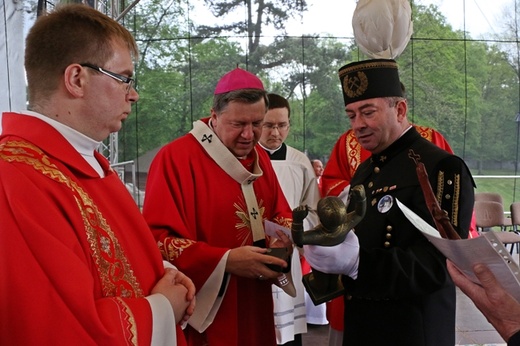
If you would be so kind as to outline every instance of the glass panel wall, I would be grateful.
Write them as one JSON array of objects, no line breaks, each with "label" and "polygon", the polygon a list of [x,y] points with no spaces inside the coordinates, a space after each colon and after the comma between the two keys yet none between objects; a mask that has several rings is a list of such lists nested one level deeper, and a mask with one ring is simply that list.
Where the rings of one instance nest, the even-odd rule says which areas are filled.
[{"label": "glass panel wall", "polygon": [[[121,20],[134,34],[140,46],[141,55],[136,63],[137,89],[141,97],[119,135],[119,161],[136,160],[139,172],[145,173],[150,159],[160,146],[190,131],[193,121],[209,115],[214,87],[223,74],[238,66],[258,74],[268,89],[289,98],[293,110],[289,144],[307,153],[310,158],[321,158],[325,163],[336,140],[349,126],[345,115],[337,71],[344,64],[366,58],[358,48],[353,37],[352,20],[356,7],[356,1],[332,0],[264,0],[260,1],[176,0],[140,0]],[[518,5],[515,0],[415,0],[411,2],[414,33],[405,50],[397,59],[409,102],[409,117],[414,123],[434,127],[445,136],[456,153],[467,162],[476,178],[477,192],[500,189],[507,204],[520,198],[520,192],[515,179],[509,178],[507,184],[498,184],[496,179],[479,179],[483,175],[503,175],[514,176],[518,174],[520,113],[518,18]]]}]

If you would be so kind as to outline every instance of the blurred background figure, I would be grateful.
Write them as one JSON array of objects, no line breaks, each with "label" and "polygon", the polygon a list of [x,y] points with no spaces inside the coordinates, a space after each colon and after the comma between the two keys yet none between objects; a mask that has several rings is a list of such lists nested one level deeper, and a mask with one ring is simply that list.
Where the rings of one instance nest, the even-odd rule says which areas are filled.
[{"label": "blurred background figure", "polygon": [[322,188],[322,177],[324,169],[324,166],[321,160],[317,159],[315,159],[311,161],[312,165],[313,168],[317,179],[317,183],[320,191],[320,195],[323,196],[324,194]]}]

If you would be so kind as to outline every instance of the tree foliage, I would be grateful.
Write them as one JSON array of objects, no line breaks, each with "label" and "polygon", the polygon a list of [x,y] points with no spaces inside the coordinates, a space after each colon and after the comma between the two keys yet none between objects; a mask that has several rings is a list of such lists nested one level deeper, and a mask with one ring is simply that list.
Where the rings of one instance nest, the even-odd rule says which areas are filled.
[{"label": "tree foliage", "polygon": [[[291,131],[288,143],[306,152],[312,158],[317,157],[326,159],[339,135],[348,128],[337,71],[344,64],[363,58],[352,39],[342,39],[309,33],[298,37],[288,35],[285,26],[289,18],[298,18],[307,8],[306,1],[286,1],[202,0],[216,18],[216,25],[189,21],[190,1],[172,1],[146,0],[146,6],[139,6],[132,17],[130,28],[136,32],[142,53],[137,69],[138,88],[141,98],[134,113],[124,128],[124,154],[127,161],[190,131],[192,122],[209,114],[214,86],[219,78],[238,64],[260,76],[269,91],[276,92],[288,98],[292,106]],[[516,149],[514,116],[518,111],[518,69],[514,57],[499,44],[473,40],[466,33],[453,30],[436,6],[413,5],[414,34],[407,48],[398,59],[401,77],[408,90],[409,117],[413,122],[433,127],[443,133],[459,156],[480,167],[484,161],[507,162],[514,159]],[[275,29],[275,36],[264,34]]]},{"label": "tree foliage", "polygon": [[[204,0],[204,2],[210,9],[215,17],[225,19],[231,15],[238,15],[239,19],[228,24],[220,24],[212,26],[204,25],[199,25],[197,32],[203,37],[212,37],[221,35],[223,33],[229,32],[239,36],[243,35],[248,38],[247,51],[253,54],[261,45],[260,41],[266,26],[272,26],[282,36],[286,36],[285,25],[288,19],[293,18],[300,15],[307,10],[307,5],[305,0],[280,0],[276,1],[258,0],[253,1],[233,0]],[[240,14],[246,14],[241,17]],[[228,21],[221,21],[224,23]]]}]

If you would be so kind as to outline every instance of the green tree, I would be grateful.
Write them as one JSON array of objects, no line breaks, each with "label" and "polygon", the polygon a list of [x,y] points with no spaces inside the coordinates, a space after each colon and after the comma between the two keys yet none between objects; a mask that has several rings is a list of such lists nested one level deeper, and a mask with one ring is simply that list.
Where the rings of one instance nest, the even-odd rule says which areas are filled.
[{"label": "green tree", "polygon": [[[165,4],[157,0],[149,0],[126,21],[136,33],[143,52],[137,68],[138,88],[141,95],[135,114],[125,127],[129,135],[125,137],[126,160],[168,142],[190,130],[192,121],[208,115],[215,84],[220,77],[238,64],[259,75],[268,90],[282,94],[290,100],[293,111],[290,144],[306,152],[312,157],[326,158],[339,135],[348,128],[337,71],[345,63],[364,58],[351,39],[341,39],[310,34],[299,37],[288,36],[284,26],[287,19],[301,14],[306,8],[305,1],[230,1],[204,0],[221,24],[213,26],[192,24],[188,17],[189,2],[169,2]],[[506,161],[511,159],[515,143],[510,141],[516,130],[515,126],[506,126],[517,111],[518,82],[515,70],[511,68],[511,56],[498,45],[471,40],[464,32],[454,31],[436,6],[413,6],[414,35],[406,50],[398,59],[402,79],[408,90],[410,117],[415,123],[434,127],[445,135],[457,154],[472,162]],[[268,27],[277,30],[274,36],[263,36]]]},{"label": "green tree", "polygon": [[[261,62],[263,57],[261,40],[266,26],[271,26],[277,31],[277,35],[283,41],[286,34],[285,24],[288,19],[297,17],[307,10],[307,5],[305,0],[280,0],[276,1],[260,0],[253,1],[233,0],[204,0],[204,2],[210,9],[216,18],[224,19],[218,23],[227,23],[210,26],[206,25],[198,25],[197,32],[202,37],[212,37],[219,36],[225,33],[231,33],[237,36],[242,36],[247,38],[247,59],[242,62],[252,65],[250,69],[254,74],[265,68],[274,67],[287,61],[283,59],[283,51],[278,51],[282,54],[278,61],[271,61],[268,63]],[[225,17],[239,18],[238,20],[229,22]]]},{"label": "green tree", "polygon": [[[227,1],[205,0],[215,16],[222,19],[218,23],[228,23],[212,26],[204,25],[197,27],[197,34],[202,37],[232,33],[238,36],[243,35],[247,37],[246,51],[242,60],[249,70],[259,75],[265,82],[267,89],[280,94],[290,99],[293,110],[291,120],[291,135],[287,143],[307,152],[311,157],[326,157],[340,134],[346,130],[347,124],[342,105],[342,98],[336,71],[343,64],[346,53],[344,46],[337,39],[330,37],[321,38],[311,34],[300,37],[288,37],[284,26],[288,19],[300,16],[307,10],[307,3],[301,0],[291,1],[249,1],[231,0]],[[270,42],[263,34],[267,26],[277,30],[276,35]],[[230,23],[226,18],[244,12],[243,18]]]},{"label": "green tree", "polygon": [[187,18],[185,6],[177,1],[165,3],[159,0],[148,0],[140,3],[127,25],[133,29],[141,52],[139,61],[136,67],[137,89],[141,98],[119,134],[120,144],[120,161],[131,160],[172,140],[188,132],[192,127],[192,122],[209,114],[211,99],[216,82],[221,75],[228,71],[228,66],[222,65],[222,56],[238,62],[241,47],[235,42],[229,42],[225,39],[189,40],[190,24]]},{"label": "green tree", "polygon": [[457,154],[471,160],[478,162],[494,159],[507,160],[512,145],[504,140],[500,133],[510,132],[510,128],[504,129],[503,124],[511,121],[510,105],[507,100],[511,95],[508,90],[512,88],[517,90],[505,55],[492,45],[472,40],[463,32],[455,31],[447,24],[444,17],[435,6],[414,6],[414,25],[415,31],[412,41],[399,59],[402,78],[408,90],[410,109],[410,118],[417,123],[434,127],[445,135]]}]

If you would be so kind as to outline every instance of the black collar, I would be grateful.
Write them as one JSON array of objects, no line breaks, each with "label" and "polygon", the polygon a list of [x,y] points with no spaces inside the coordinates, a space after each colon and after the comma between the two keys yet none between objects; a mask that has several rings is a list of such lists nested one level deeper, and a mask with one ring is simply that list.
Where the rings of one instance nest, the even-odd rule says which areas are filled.
[{"label": "black collar", "polygon": [[287,147],[285,143],[282,143],[282,144],[279,149],[274,152],[271,155],[270,151],[264,149],[268,154],[270,158],[270,160],[286,160],[287,152]]}]

